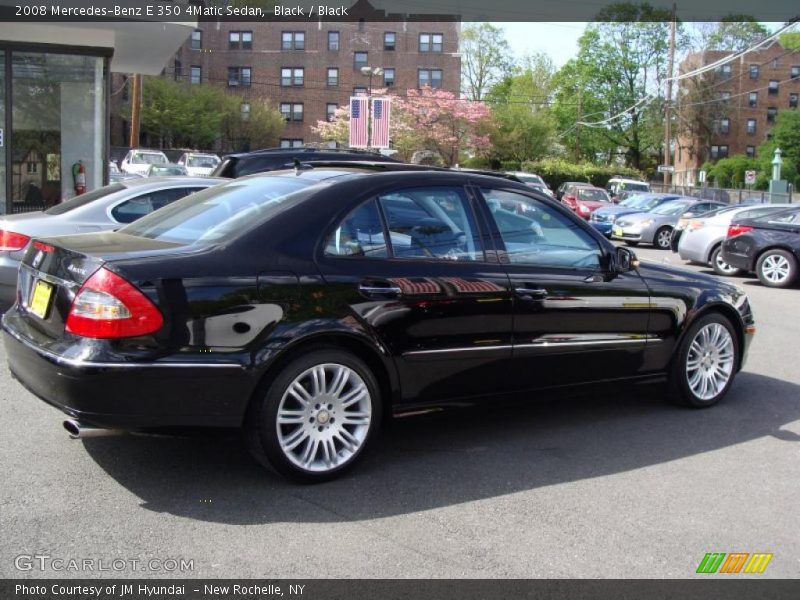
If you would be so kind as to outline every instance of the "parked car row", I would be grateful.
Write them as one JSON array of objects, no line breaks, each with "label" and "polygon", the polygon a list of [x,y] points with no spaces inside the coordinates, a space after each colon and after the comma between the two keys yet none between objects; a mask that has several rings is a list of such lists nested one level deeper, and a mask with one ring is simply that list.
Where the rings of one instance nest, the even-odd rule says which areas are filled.
[{"label": "parked car row", "polygon": [[[337,154],[329,161],[289,159],[293,166],[235,179],[160,178],[125,181],[82,196],[31,219],[23,234],[22,218],[4,221],[0,240],[20,265],[13,306],[3,316],[2,327],[10,371],[25,387],[69,416],[64,427],[76,438],[110,430],[163,431],[178,427],[240,427],[255,459],[288,477],[310,482],[331,479],[353,467],[378,433],[382,417],[474,402],[494,395],[622,380],[668,380],[674,400],[692,407],[709,407],[725,396],[742,366],[754,328],[753,314],[743,290],[717,279],[656,264],[640,265],[630,248],[616,247],[578,213],[510,176],[366,160],[356,152],[357,161]],[[287,154],[265,152],[277,163],[286,164]],[[247,165],[249,157],[241,154],[227,168]]]},{"label": "parked car row", "polygon": [[143,149],[131,149],[121,161],[119,167],[113,160],[109,164],[109,179],[114,182],[130,176],[148,177],[169,176],[183,176],[206,177],[211,175],[221,161],[217,155],[206,153],[184,153],[176,163],[172,163],[162,151]]}]

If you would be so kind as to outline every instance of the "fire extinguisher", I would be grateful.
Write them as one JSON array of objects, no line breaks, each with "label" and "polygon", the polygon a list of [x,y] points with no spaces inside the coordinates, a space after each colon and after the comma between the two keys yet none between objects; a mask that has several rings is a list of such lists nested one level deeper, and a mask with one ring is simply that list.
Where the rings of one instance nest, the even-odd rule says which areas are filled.
[{"label": "fire extinguisher", "polygon": [[72,171],[74,183],[74,190],[76,195],[82,195],[86,190],[86,177],[85,168],[81,160],[72,165]]}]

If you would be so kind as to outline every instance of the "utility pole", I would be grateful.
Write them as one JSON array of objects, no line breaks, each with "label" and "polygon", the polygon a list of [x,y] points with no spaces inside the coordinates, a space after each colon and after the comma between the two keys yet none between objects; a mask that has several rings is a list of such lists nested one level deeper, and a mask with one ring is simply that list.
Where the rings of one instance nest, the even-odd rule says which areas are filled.
[{"label": "utility pole", "polygon": [[[672,89],[672,83],[674,64],[675,38],[676,32],[676,5],[673,4],[669,43],[668,58],[667,90],[665,101],[665,122],[664,145],[664,165],[668,166],[672,163],[670,150],[671,138],[671,111]],[[671,173],[664,171],[664,185],[668,187],[671,183]]]},{"label": "utility pole", "polygon": [[141,74],[134,74],[133,78],[131,96],[131,116],[130,129],[129,148],[137,148],[139,145],[140,129],[140,114],[142,94],[142,78]]},{"label": "utility pole", "polygon": [[582,105],[583,95],[582,88],[579,92],[577,109],[576,130],[575,157],[575,161],[578,162],[580,159],[580,145],[581,129],[582,111],[583,107]]}]

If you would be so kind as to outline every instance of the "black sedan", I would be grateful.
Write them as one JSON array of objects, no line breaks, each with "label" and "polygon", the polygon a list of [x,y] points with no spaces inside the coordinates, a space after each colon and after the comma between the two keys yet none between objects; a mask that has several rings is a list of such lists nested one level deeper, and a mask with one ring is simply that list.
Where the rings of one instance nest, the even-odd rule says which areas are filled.
[{"label": "black sedan", "polygon": [[2,319],[10,371],[33,393],[70,416],[66,426],[77,438],[104,428],[145,431],[187,426],[242,428],[251,451],[263,463],[296,480],[317,481],[338,476],[362,456],[384,416],[474,401],[496,395],[608,381],[669,379],[673,399],[694,407],[712,406],[725,395],[742,365],[754,326],[748,301],[741,289],[710,277],[639,262],[628,248],[616,248],[570,210],[517,182],[475,173],[374,165],[319,165],[241,178],[182,199],[115,232],[33,240],[24,255],[16,304]]},{"label": "black sedan", "polygon": [[729,227],[726,239],[722,245],[722,259],[730,265],[748,272],[755,272],[763,285],[771,287],[784,288],[792,286],[798,278],[798,266],[800,259],[800,206],[754,219],[744,219],[732,222]]}]

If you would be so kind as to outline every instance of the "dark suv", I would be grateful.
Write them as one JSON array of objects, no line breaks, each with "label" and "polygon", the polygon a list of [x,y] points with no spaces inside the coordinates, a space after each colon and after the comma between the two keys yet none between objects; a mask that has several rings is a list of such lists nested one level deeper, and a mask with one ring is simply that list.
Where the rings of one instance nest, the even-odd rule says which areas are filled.
[{"label": "dark suv", "polygon": [[292,167],[296,158],[303,162],[314,161],[347,161],[398,162],[377,152],[372,152],[363,150],[303,147],[299,148],[278,148],[258,150],[250,152],[226,155],[211,175],[217,177],[237,178],[247,175]]}]

